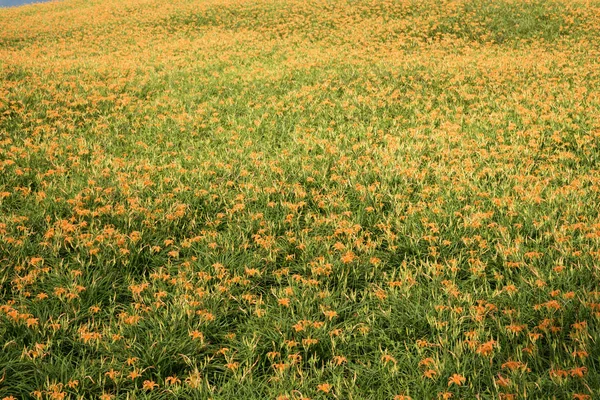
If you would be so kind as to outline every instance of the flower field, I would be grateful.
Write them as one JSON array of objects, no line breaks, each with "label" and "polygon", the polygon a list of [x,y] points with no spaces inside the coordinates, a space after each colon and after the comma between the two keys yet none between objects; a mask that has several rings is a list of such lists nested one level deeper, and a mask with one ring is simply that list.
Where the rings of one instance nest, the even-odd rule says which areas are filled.
[{"label": "flower field", "polygon": [[600,0],[67,0],[0,10],[0,399],[341,399],[600,399]]}]

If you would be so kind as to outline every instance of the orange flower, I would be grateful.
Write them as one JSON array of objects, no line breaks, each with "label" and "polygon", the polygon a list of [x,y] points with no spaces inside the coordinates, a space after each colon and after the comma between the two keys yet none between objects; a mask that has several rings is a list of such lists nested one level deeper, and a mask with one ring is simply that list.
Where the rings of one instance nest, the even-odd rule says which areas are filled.
[{"label": "orange flower", "polygon": [[150,391],[159,386],[158,384],[153,381],[149,380],[145,380],[143,383],[143,389]]},{"label": "orange flower", "polygon": [[488,341],[488,342],[481,344],[478,348],[476,352],[484,356],[487,356],[491,354],[497,342],[493,340]]},{"label": "orange flower", "polygon": [[571,369],[569,372],[572,377],[584,377],[587,372],[587,368],[584,366],[580,367],[579,367]]},{"label": "orange flower", "polygon": [[192,337],[193,340],[198,340],[202,341],[204,340],[204,336],[203,333],[197,330],[193,330],[195,331],[190,332],[189,336]]},{"label": "orange flower", "polygon": [[334,356],[333,359],[333,363],[337,366],[338,366],[342,364],[347,363],[347,358],[343,356]]},{"label": "orange flower", "polygon": [[120,372],[113,369],[112,369],[105,373],[106,377],[107,376],[112,380],[114,381],[120,374]]},{"label": "orange flower", "polygon": [[319,340],[318,339],[310,338],[306,338],[302,340],[302,344],[307,347],[318,343]]},{"label": "orange flower", "polygon": [[502,387],[506,387],[510,385],[511,384],[511,380],[508,378],[503,377],[502,375],[498,374],[496,379],[495,380],[496,384],[497,384]]},{"label": "orange flower", "polygon": [[516,361],[509,361],[502,364],[502,369],[506,369],[507,368],[511,370],[515,370],[519,368],[523,367],[524,364],[522,362]]},{"label": "orange flower", "polygon": [[458,386],[462,386],[465,383],[466,379],[465,377],[459,374],[453,374],[451,378],[450,376],[448,383],[448,386],[452,386],[450,385],[454,384]]},{"label": "orange flower", "polygon": [[419,366],[426,366],[426,367],[434,364],[435,362],[433,358],[429,357],[424,359],[419,362]]},{"label": "orange flower", "polygon": [[236,370],[239,366],[239,362],[230,362],[225,365],[226,367],[227,368],[233,371],[234,370]]},{"label": "orange flower", "polygon": [[550,377],[553,378],[563,378],[567,377],[569,373],[567,371],[560,369],[551,369],[549,372]]},{"label": "orange flower", "polygon": [[28,328],[30,327],[34,327],[38,326],[39,322],[37,318],[29,318],[26,320],[26,324]]},{"label": "orange flower", "polygon": [[573,394],[573,396],[572,396],[574,400],[587,400],[591,399],[591,396],[586,394]]},{"label": "orange flower", "polygon": [[275,369],[275,370],[279,372],[283,372],[287,367],[288,366],[284,363],[276,363],[271,366]]},{"label": "orange flower", "polygon": [[381,361],[385,364],[391,362],[395,364],[396,364],[396,361],[394,357],[388,354],[383,354],[381,357]]},{"label": "orange flower", "polygon": [[355,259],[356,258],[355,254],[351,251],[348,251],[343,255],[341,259],[344,264],[352,263]]},{"label": "orange flower", "polygon": [[429,370],[424,371],[423,375],[427,378],[432,379],[437,375],[437,373],[436,371],[432,369],[427,369]]},{"label": "orange flower", "polygon": [[127,359],[126,362],[128,366],[131,366],[137,362],[138,358],[136,357],[131,357]]},{"label": "orange flower", "polygon": [[516,395],[514,394],[503,393],[499,393],[499,399],[502,400],[514,400],[516,399]]},{"label": "orange flower", "polygon": [[285,307],[289,307],[290,303],[290,299],[288,298],[281,298],[279,299],[278,300],[278,304],[279,304]]},{"label": "orange flower", "polygon": [[326,383],[322,383],[317,386],[317,390],[325,393],[329,393],[331,391],[332,387],[330,384]]},{"label": "orange flower", "polygon": [[133,370],[128,376],[131,380],[135,380],[137,378],[142,376],[137,370]]}]

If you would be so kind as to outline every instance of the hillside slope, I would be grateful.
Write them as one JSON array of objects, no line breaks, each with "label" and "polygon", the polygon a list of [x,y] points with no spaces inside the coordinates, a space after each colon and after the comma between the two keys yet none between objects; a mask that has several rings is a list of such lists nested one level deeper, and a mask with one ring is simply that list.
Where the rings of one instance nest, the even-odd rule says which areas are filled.
[{"label": "hillside slope", "polygon": [[600,397],[600,46],[600,1],[484,0],[309,0],[272,1],[254,0],[68,0],[0,11],[0,398],[205,399],[449,399],[588,399]]}]

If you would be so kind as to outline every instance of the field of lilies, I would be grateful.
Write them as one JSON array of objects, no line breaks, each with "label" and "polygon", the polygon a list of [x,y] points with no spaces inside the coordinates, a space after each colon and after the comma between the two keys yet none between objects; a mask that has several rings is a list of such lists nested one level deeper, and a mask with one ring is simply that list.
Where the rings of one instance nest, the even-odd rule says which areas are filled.
[{"label": "field of lilies", "polygon": [[67,0],[0,10],[0,399],[357,399],[600,399],[600,0]]}]

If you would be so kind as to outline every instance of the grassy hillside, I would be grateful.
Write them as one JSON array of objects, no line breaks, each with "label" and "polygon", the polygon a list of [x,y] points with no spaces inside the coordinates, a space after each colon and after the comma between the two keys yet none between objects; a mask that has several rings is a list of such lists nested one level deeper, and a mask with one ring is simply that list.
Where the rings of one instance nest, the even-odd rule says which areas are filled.
[{"label": "grassy hillside", "polygon": [[0,11],[0,399],[105,399],[600,399],[600,2],[579,0],[344,0],[68,0]]}]

